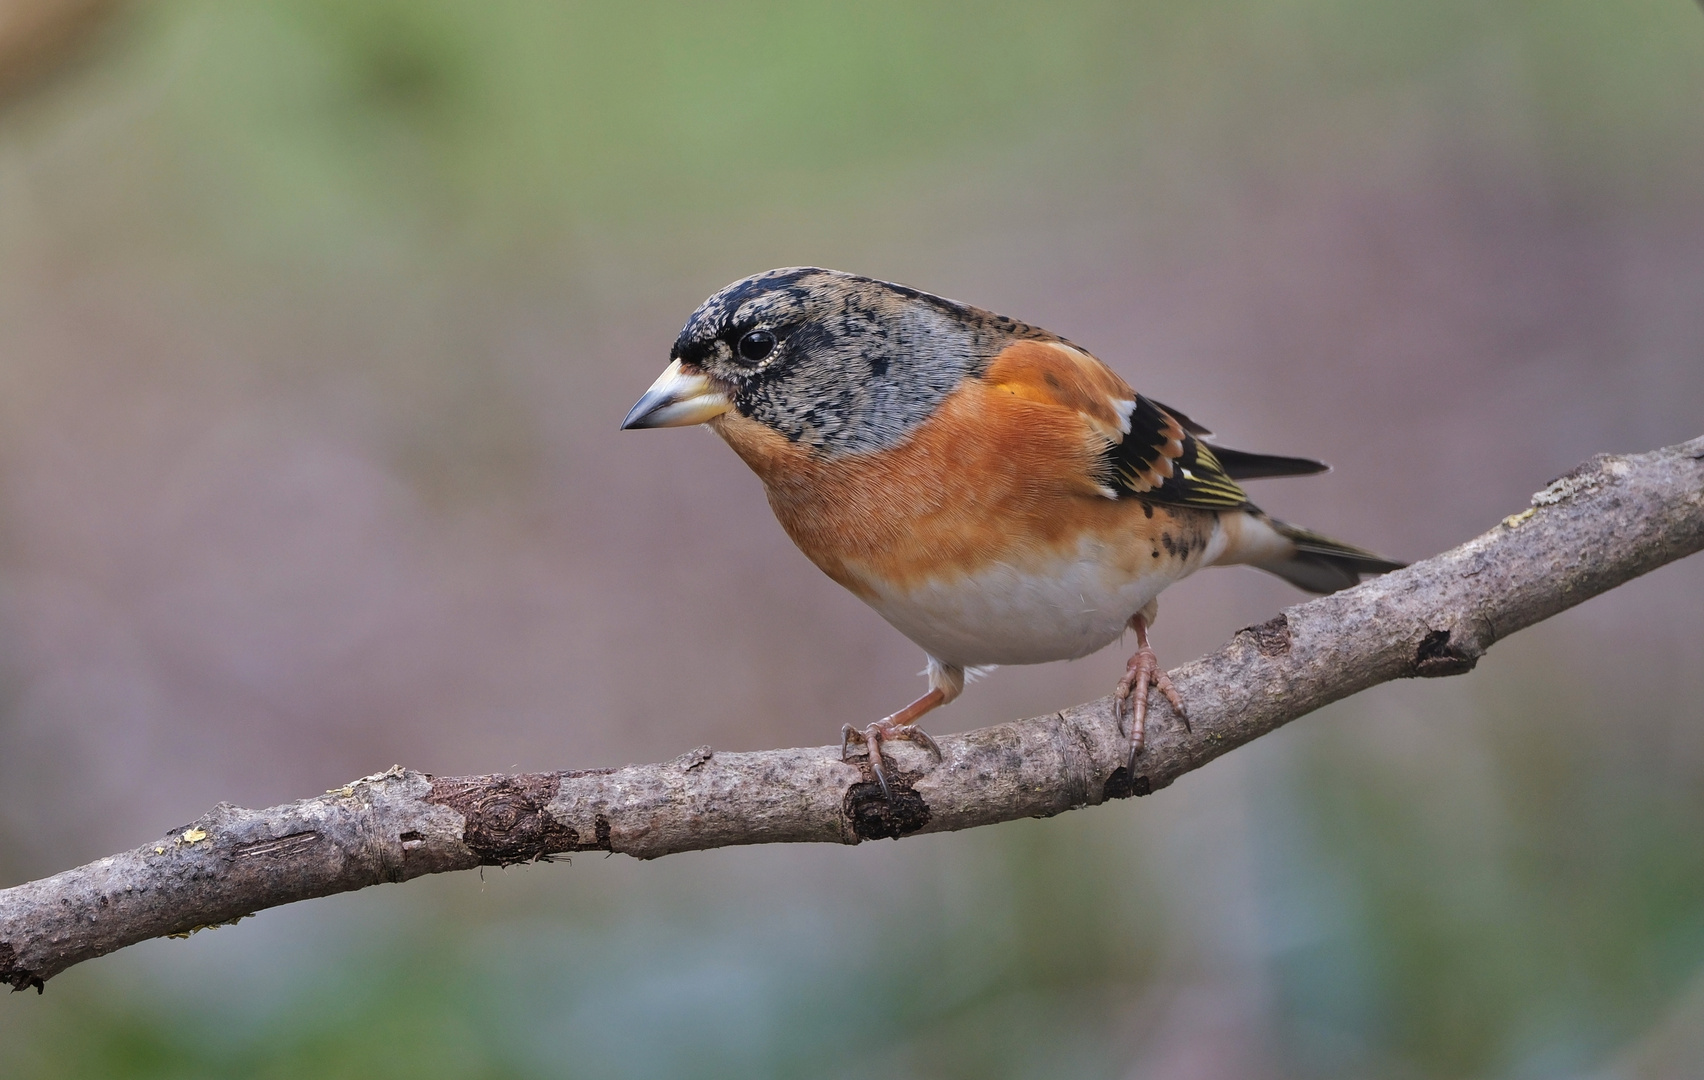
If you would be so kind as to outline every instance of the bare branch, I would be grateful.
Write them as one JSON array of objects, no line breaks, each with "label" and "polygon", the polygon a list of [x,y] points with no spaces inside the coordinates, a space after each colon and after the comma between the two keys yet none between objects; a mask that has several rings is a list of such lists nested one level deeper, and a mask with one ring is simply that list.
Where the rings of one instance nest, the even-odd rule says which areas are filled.
[{"label": "bare branch", "polygon": [[899,773],[892,802],[884,800],[864,767],[842,762],[836,746],[722,754],[703,747],[669,763],[600,770],[445,778],[394,768],[318,797],[256,812],[224,804],[150,845],[0,892],[0,979],[16,989],[36,986],[72,965],[149,938],[225,923],[268,907],[434,873],[598,849],[648,859],[675,852],[731,845],[807,841],[840,843],[966,828],[1062,811],[1161,789],[1183,774],[1297,717],[1373,685],[1404,677],[1454,675],[1470,670],[1494,641],[1664,564],[1704,549],[1704,437],[1645,455],[1595,458],[1544,488],[1526,509],[1461,547],[1356,588],[1293,607],[1269,622],[1240,631],[1219,652],[1170,673],[1191,711],[1191,732],[1156,697],[1148,742],[1133,776],[1122,763],[1127,745],[1106,698],[1047,716],[941,738],[942,764],[906,744],[888,744]]}]

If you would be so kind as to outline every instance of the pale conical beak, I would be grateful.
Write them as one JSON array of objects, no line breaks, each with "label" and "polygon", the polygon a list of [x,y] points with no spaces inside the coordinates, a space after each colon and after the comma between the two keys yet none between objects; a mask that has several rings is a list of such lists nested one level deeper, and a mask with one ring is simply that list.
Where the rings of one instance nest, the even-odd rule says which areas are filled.
[{"label": "pale conical beak", "polygon": [[728,411],[733,405],[725,393],[715,387],[706,375],[684,370],[681,361],[677,359],[669,364],[662,374],[631,409],[621,425],[622,429],[649,428],[692,425],[702,423]]}]

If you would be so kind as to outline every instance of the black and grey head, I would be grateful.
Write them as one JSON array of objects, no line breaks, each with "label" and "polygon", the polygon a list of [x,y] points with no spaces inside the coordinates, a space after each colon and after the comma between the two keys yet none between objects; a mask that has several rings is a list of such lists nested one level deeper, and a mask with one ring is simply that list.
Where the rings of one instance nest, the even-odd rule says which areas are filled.
[{"label": "black and grey head", "polygon": [[966,377],[983,372],[996,354],[1016,337],[1053,337],[1019,322],[910,288],[837,271],[815,268],[786,268],[765,272],[733,283],[706,300],[688,320],[670,353],[684,371],[698,371],[723,387],[734,409],[799,443],[828,455],[877,449],[898,442]]}]

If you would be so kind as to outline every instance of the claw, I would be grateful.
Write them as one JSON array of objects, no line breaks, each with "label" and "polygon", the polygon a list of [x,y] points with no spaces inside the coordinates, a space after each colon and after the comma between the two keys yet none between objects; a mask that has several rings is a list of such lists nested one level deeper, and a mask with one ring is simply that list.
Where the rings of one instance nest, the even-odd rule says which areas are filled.
[{"label": "claw", "polygon": [[1128,662],[1126,673],[1118,684],[1115,694],[1115,716],[1121,723],[1127,705],[1131,712],[1129,770],[1134,775],[1137,759],[1145,745],[1145,726],[1149,688],[1157,688],[1162,692],[1189,731],[1189,724],[1182,700],[1165,670],[1159,666],[1158,660],[1147,639],[1147,621],[1139,614],[1132,617],[1130,624],[1137,634],[1138,649]]},{"label": "claw", "polygon": [[866,745],[870,769],[880,787],[884,800],[892,802],[891,789],[886,775],[880,750],[881,735],[876,725],[872,725],[865,732]]},{"label": "claw", "polygon": [[911,740],[923,746],[934,758],[937,763],[943,761],[943,754],[935,740],[926,732],[914,726],[909,729]]},{"label": "claw", "polygon": [[870,725],[860,732],[847,723],[842,729],[842,761],[848,760],[848,750],[854,740],[861,741],[865,747],[870,769],[884,796],[890,803],[893,795],[879,746],[884,739],[901,739],[915,742],[927,750],[937,762],[943,761],[943,754],[935,740],[915,724],[916,720],[947,700],[942,689],[934,688],[898,712]]},{"label": "claw", "polygon": [[869,768],[883,794],[884,799],[891,801],[892,791],[881,749],[883,739],[898,739],[916,742],[932,754],[938,762],[943,759],[942,752],[934,739],[916,725],[895,723],[891,716],[870,725],[860,732],[848,724],[843,726],[842,760],[848,760],[847,752],[853,740],[863,742],[866,751]]}]

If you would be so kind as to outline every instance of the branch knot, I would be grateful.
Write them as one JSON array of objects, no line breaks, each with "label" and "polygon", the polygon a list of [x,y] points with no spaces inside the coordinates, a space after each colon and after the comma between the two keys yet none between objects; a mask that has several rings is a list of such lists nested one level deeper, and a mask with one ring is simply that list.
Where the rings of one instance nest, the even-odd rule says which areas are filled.
[{"label": "branch knot", "polygon": [[1432,630],[1424,637],[1416,650],[1413,663],[1413,675],[1417,677],[1444,677],[1463,674],[1474,669],[1478,658],[1452,643],[1450,630]]}]

